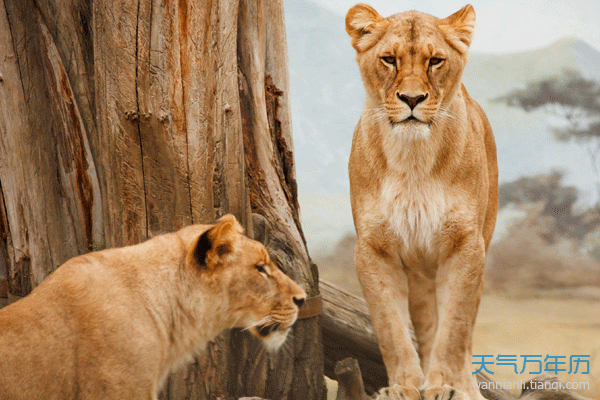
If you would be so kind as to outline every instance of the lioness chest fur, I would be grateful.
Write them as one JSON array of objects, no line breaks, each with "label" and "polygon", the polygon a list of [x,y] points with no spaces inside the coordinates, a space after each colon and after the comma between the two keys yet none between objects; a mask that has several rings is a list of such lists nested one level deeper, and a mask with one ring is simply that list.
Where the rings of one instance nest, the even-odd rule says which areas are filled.
[{"label": "lioness chest fur", "polygon": [[[352,40],[366,92],[365,105],[354,134],[349,166],[352,209],[358,238],[355,250],[355,261],[360,282],[369,307],[390,380],[390,387],[380,391],[379,399],[419,399],[419,391],[424,391],[425,400],[483,399],[473,385],[475,380],[471,370],[471,338],[481,294],[485,257],[494,229],[497,210],[497,172],[496,149],[490,125],[483,111],[469,96],[461,82],[475,21],[475,12],[469,5],[447,18],[441,19],[413,11],[383,18],[369,5],[355,5],[346,15],[346,28]],[[408,330],[411,320],[419,343],[418,354],[412,345]]]},{"label": "lioness chest fur", "polygon": [[305,292],[274,265],[263,245],[244,236],[240,226],[233,216],[227,214],[214,225],[192,225],[174,233],[158,236],[139,245],[102,251],[73,258],[60,267],[28,296],[0,311],[0,400],[96,399],[156,399],[158,390],[169,372],[187,359],[223,330],[235,327],[247,328],[271,349],[278,348],[283,342],[305,298]]}]

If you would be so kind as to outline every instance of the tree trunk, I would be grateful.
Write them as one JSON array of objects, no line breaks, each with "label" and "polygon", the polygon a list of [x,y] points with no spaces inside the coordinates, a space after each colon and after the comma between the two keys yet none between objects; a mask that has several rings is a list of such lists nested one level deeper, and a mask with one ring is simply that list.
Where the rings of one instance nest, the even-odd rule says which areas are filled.
[{"label": "tree trunk", "polygon": [[[228,212],[235,214],[250,235],[263,240],[275,261],[312,296],[318,295],[318,274],[308,255],[300,225],[292,148],[287,57],[282,1],[272,0],[159,1],[155,0],[5,0],[0,2],[0,279],[6,275],[10,295],[25,296],[55,268],[73,256],[93,250],[136,243],[163,232],[176,230],[187,224],[209,222]],[[161,399],[199,399],[255,396],[271,399],[320,399],[324,397],[323,366],[318,318],[299,320],[282,352],[267,355],[254,337],[237,330],[220,336],[191,366],[170,376]]]}]

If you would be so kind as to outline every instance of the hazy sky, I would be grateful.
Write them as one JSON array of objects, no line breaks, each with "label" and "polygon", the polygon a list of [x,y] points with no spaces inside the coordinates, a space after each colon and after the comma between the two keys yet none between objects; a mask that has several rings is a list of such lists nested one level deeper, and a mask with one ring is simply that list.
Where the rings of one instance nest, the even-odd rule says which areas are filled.
[{"label": "hazy sky", "polygon": [[600,51],[600,0],[505,0],[501,1],[481,0],[372,0],[311,0],[343,16],[352,5],[362,2],[372,5],[383,17],[412,9],[443,18],[457,11],[466,4],[473,4],[477,14],[477,27],[471,49],[480,52],[506,52],[541,47],[566,36],[574,36],[583,40]]}]

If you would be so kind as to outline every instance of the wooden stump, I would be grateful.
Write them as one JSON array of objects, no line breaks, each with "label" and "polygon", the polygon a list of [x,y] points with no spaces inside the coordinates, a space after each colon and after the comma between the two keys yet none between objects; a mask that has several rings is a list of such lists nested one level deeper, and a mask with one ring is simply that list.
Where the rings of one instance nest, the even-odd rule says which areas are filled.
[{"label": "wooden stump", "polygon": [[337,377],[338,385],[338,391],[336,400],[371,400],[370,396],[367,396],[364,389],[363,380],[358,361],[351,358],[347,358],[337,362],[335,368],[335,373]]}]

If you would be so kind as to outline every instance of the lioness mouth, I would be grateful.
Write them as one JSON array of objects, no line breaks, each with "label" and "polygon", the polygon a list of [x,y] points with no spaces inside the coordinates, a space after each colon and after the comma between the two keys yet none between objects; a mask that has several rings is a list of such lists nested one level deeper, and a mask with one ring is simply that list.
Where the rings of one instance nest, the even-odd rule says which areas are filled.
[{"label": "lioness mouth", "polygon": [[419,123],[423,121],[421,121],[412,115],[407,118],[401,121],[395,121],[391,119],[389,120],[391,125],[394,127],[407,123],[411,122],[415,122]]},{"label": "lioness mouth", "polygon": [[269,335],[272,332],[276,331],[280,329],[280,324],[276,323],[272,325],[265,325],[257,326],[257,331],[260,336],[265,337]]}]

